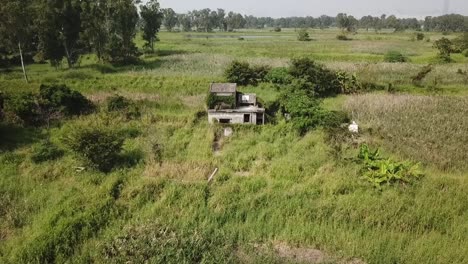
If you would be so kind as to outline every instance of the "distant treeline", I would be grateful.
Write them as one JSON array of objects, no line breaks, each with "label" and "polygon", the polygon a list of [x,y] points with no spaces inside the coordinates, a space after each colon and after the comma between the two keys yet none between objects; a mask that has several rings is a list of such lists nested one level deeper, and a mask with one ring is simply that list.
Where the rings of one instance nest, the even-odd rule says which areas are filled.
[{"label": "distant treeline", "polygon": [[408,29],[417,30],[455,32],[468,31],[468,17],[453,14],[437,17],[427,17],[424,21],[413,18],[398,18],[394,15],[377,17],[365,16],[359,19],[347,14],[341,13],[334,17],[324,15],[319,17],[296,17],[278,18],[249,16],[220,9],[215,10],[205,9],[192,11],[185,14],[178,14],[171,8],[161,9],[158,0],[150,0],[143,3],[138,0],[0,0],[0,67],[22,64],[25,80],[28,81],[24,62],[50,62],[54,67],[59,67],[65,62],[70,68],[80,64],[81,54],[95,53],[99,60],[115,63],[127,63],[135,60],[141,51],[136,46],[134,40],[138,32],[145,41],[144,51],[153,51],[159,30],[163,26],[170,31],[176,30],[209,32],[216,31],[230,31],[247,28],[273,28],[276,32],[284,28],[321,28],[338,27],[344,31],[353,32],[360,28],[378,31],[384,29],[399,31]]},{"label": "distant treeline", "polygon": [[178,14],[170,8],[164,10],[164,25],[167,30],[171,31],[175,29],[179,29],[183,31],[196,31],[209,32],[214,30],[229,31],[246,28],[264,28],[268,27],[289,28],[323,28],[337,27],[351,31],[359,29],[372,29],[376,31],[384,29],[392,29],[397,31],[408,30],[406,29],[417,30],[451,32],[464,32],[468,31],[468,17],[456,14],[445,15],[437,17],[426,17],[423,21],[416,18],[398,18],[394,15],[368,16],[364,16],[360,19],[353,16],[341,13],[335,17],[324,15],[317,17],[288,17],[280,18],[248,16],[232,12],[227,13],[222,9],[213,10],[209,9],[194,10],[184,14]]}]

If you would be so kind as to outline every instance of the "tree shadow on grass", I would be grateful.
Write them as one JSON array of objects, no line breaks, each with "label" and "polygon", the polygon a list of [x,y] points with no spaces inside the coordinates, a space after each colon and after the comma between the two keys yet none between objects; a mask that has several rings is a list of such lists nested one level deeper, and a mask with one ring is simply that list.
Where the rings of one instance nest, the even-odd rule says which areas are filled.
[{"label": "tree shadow on grass", "polygon": [[30,145],[34,143],[44,139],[44,135],[41,133],[40,129],[34,128],[25,128],[13,125],[5,124],[0,124],[0,152],[5,151],[11,151],[24,146]]}]

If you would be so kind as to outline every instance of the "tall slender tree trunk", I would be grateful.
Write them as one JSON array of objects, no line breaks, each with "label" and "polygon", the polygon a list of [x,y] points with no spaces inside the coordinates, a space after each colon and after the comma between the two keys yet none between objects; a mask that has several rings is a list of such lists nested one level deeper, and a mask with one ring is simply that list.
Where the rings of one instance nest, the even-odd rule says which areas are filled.
[{"label": "tall slender tree trunk", "polygon": [[73,63],[71,58],[71,54],[70,53],[66,42],[64,42],[64,47],[66,55],[67,61],[69,68],[73,68]]},{"label": "tall slender tree trunk", "polygon": [[26,83],[29,83],[28,77],[26,72],[23,56],[21,45],[21,43],[19,40],[18,45],[20,56],[21,62],[24,78]]}]

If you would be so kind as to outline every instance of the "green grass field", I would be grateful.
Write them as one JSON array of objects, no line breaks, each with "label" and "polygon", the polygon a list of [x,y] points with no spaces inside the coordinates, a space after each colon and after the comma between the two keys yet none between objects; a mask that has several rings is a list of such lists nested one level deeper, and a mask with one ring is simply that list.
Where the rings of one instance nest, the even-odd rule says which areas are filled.
[{"label": "green grass field", "polygon": [[[119,67],[97,63],[93,55],[83,56],[80,66],[75,69],[56,69],[46,64],[27,65],[31,83],[23,83],[20,67],[0,72],[0,91],[11,93],[35,91],[44,83],[62,83],[82,93],[101,106],[106,98],[116,93],[137,101],[142,110],[141,119],[131,121],[99,111],[91,115],[65,120],[47,129],[0,125],[0,263],[152,263],[468,263],[468,186],[466,160],[468,124],[466,120],[468,76],[457,72],[468,70],[468,58],[453,54],[454,64],[434,64],[434,69],[417,88],[411,80],[425,65],[436,62],[436,53],[431,44],[443,34],[427,33],[428,41],[411,41],[414,33],[364,32],[350,36],[353,41],[337,41],[338,30],[310,30],[311,42],[299,42],[293,28],[279,33],[252,30],[232,33],[160,33],[156,55],[142,55],[142,62],[136,65]],[[332,69],[356,73],[361,80],[395,87],[396,95],[385,92],[353,96],[341,96],[325,99],[324,106],[332,110],[345,110],[363,127],[360,139],[332,142],[328,131],[319,128],[301,137],[284,119],[261,127],[235,126],[233,138],[221,138],[219,153],[213,153],[212,144],[221,127],[208,125],[207,118],[198,114],[205,109],[205,98],[210,82],[223,82],[223,70],[234,59],[273,66],[286,66],[294,57],[310,57]],[[85,164],[61,142],[69,131],[81,126],[103,126],[130,134],[125,142],[123,154],[129,161],[107,175],[90,169],[78,173],[75,168]],[[361,178],[361,167],[356,161],[359,149],[355,142],[366,143],[392,159],[419,162],[426,177],[414,184],[386,186],[380,191]],[[58,160],[35,165],[31,160],[32,149],[47,137],[67,152]],[[280,92],[269,83],[256,86],[241,87],[242,91],[254,92],[266,102],[275,101]],[[383,63],[384,53],[394,49],[408,56],[409,63]],[[154,144],[162,145],[161,163],[155,160]],[[215,167],[220,169],[212,184],[206,181]],[[137,39],[140,49],[144,43]]]}]

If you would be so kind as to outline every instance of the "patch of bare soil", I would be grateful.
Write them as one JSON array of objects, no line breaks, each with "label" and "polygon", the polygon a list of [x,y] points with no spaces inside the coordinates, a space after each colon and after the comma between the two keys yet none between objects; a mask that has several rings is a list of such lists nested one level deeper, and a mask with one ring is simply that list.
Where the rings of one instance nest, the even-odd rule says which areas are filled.
[{"label": "patch of bare soil", "polygon": [[[321,264],[326,264],[330,263],[339,264],[367,264],[364,261],[356,258],[352,259],[344,259],[330,254],[322,250],[317,249],[313,248],[301,247],[295,247],[288,244],[284,242],[275,242],[271,245],[259,244],[254,245],[254,250],[255,254],[266,255],[272,255],[273,253],[274,258],[280,261],[280,263],[298,263]],[[250,263],[250,258],[246,252],[238,252],[238,256],[242,261],[246,263]]]}]

